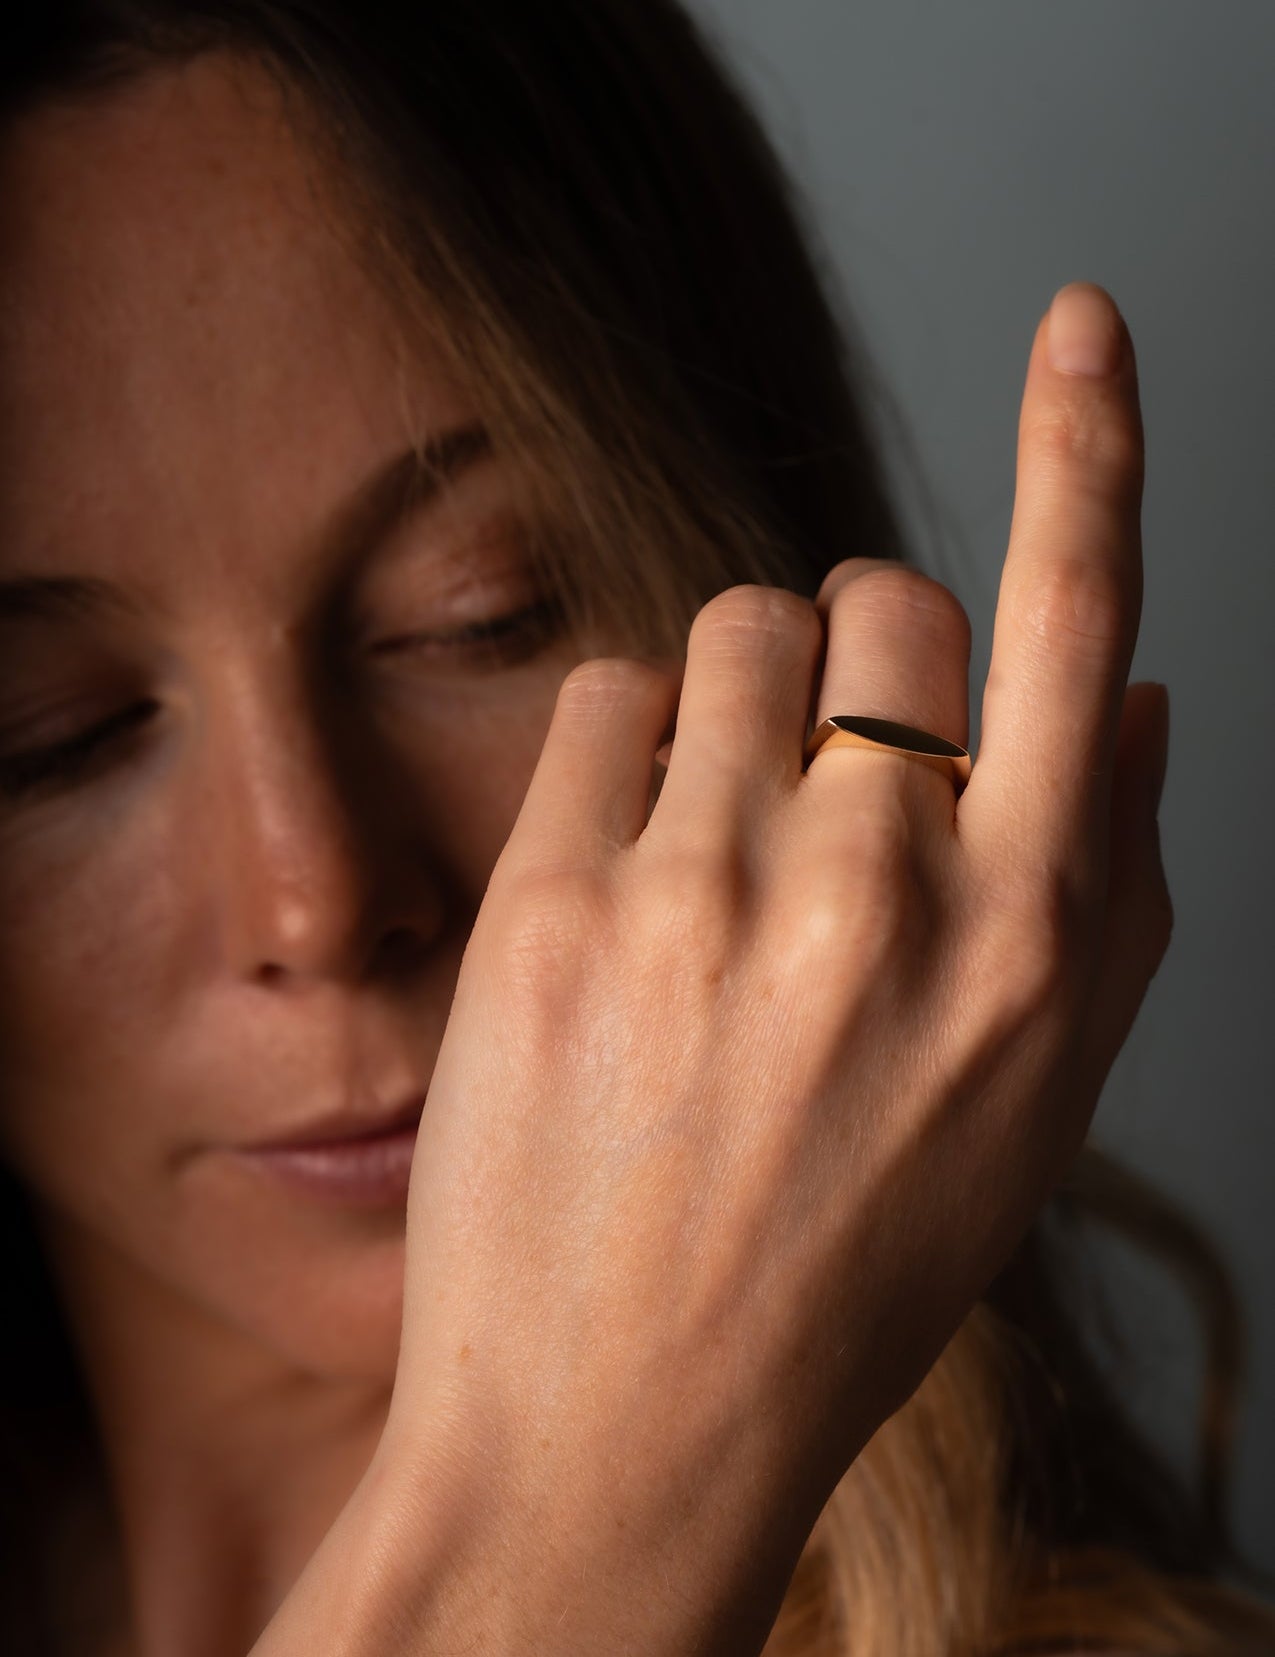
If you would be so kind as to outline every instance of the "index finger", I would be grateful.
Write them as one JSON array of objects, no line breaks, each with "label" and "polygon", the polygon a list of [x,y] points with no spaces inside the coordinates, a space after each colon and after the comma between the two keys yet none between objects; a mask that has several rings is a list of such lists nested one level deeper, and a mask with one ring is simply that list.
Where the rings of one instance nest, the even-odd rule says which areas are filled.
[{"label": "index finger", "polygon": [[1020,419],[1015,507],[998,600],[979,751],[971,780],[960,801],[957,823],[1018,864],[1027,855],[1041,876],[1063,873],[1079,884],[1103,876],[1112,766],[1125,688],[1137,633],[1142,587],[1140,520],[1143,456],[1135,361],[1129,334],[1110,296],[1094,285],[1075,283],[1061,290],[1038,328],[1029,365]]}]

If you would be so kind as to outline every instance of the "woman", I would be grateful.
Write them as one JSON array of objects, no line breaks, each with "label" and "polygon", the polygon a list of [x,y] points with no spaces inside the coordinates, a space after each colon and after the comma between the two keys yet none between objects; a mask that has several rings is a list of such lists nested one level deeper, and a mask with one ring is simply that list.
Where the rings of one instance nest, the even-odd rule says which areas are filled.
[{"label": "woman", "polygon": [[[907,569],[835,334],[769,151],[678,11],[654,0],[430,6],[126,1],[42,7],[7,88],[0,584],[6,669],[0,722],[3,1128],[16,1359],[7,1378],[5,1650],[110,1653],[558,1651],[888,1653],[1275,1651],[1271,1617],[1206,1580],[1229,1563],[1217,1495],[1180,1492],[1118,1415],[1067,1321],[1052,1256],[1084,1180],[1044,1215],[1168,937],[1154,815],[1168,726],[1160,689],[1124,686],[1137,622],[1140,447],[1131,343],[1106,295],[1073,285],[1043,319],[1028,370],[1016,511],[975,775],[880,747],[806,747],[810,725],[852,713],[964,740],[967,624],[951,595]],[[1095,1166],[1089,1202],[1166,1228],[1172,1214]]]}]

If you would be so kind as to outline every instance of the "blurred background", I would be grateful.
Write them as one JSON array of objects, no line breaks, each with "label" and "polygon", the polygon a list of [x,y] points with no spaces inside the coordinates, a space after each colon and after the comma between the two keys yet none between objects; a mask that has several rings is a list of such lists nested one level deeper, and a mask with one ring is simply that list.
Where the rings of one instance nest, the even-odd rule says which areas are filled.
[{"label": "blurred background", "polygon": [[[1012,504],[1017,411],[1032,333],[1057,288],[1073,278],[1101,282],[1124,310],[1138,353],[1148,451],[1145,506],[1146,602],[1134,676],[1169,684],[1173,733],[1162,820],[1164,852],[1177,915],[1174,943],[1098,1110],[1093,1137],[1164,1187],[1207,1227],[1236,1278],[1249,1318],[1248,1379],[1238,1437],[1231,1508],[1237,1536],[1257,1564],[1275,1572],[1275,921],[1271,826],[1275,737],[1275,583],[1270,522],[1275,465],[1275,10],[1271,1],[1073,0],[1054,6],[990,0],[691,0],[760,109],[796,179],[839,292],[890,401],[880,403],[888,459],[919,563],[958,592],[975,625],[974,687],[981,687]],[[1187,1467],[1200,1375],[1198,1326],[1182,1290],[1115,1244],[1098,1261],[1117,1316],[1136,1344],[1137,1364],[1120,1371],[1133,1410]]]}]

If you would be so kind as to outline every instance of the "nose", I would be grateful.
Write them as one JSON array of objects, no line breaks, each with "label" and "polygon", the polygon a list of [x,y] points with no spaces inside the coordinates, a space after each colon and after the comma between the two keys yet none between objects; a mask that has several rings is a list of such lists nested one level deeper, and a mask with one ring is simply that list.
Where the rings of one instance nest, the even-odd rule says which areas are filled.
[{"label": "nose", "polygon": [[224,692],[204,726],[202,834],[214,875],[215,905],[223,955],[234,974],[263,984],[280,985],[323,979],[363,980],[378,970],[405,970],[437,936],[446,920],[440,880],[410,821],[411,788],[397,788],[369,750],[302,685],[255,682]]}]

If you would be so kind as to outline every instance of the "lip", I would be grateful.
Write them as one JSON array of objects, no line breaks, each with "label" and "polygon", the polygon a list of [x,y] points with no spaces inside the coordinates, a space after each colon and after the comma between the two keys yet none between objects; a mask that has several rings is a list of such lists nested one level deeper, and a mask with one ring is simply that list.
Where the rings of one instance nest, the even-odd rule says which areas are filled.
[{"label": "lip", "polygon": [[283,1138],[238,1148],[232,1154],[254,1172],[309,1197],[346,1204],[379,1206],[404,1203],[424,1099],[419,1094],[391,1111],[376,1113],[342,1111],[304,1125]]},{"label": "lip", "polygon": [[271,1153],[356,1142],[410,1129],[414,1132],[419,1123],[424,1106],[424,1093],[416,1093],[390,1109],[341,1110],[304,1124],[275,1139],[255,1143],[246,1148],[253,1153]]}]

